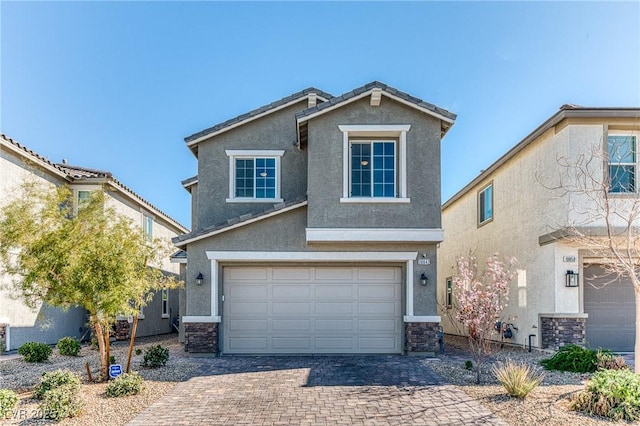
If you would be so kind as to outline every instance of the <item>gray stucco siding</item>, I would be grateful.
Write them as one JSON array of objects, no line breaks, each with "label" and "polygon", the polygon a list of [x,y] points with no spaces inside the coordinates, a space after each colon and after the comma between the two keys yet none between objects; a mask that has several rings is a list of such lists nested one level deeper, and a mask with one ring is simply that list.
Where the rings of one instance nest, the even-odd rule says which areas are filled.
[{"label": "gray stucco siding", "polygon": [[66,311],[44,303],[40,308],[38,312],[37,318],[33,326],[10,326],[10,339],[11,349],[16,349],[25,343],[30,342],[41,342],[49,344],[56,344],[60,338],[70,336],[78,339],[90,337],[86,323],[87,319],[86,310],[80,307],[70,308]]},{"label": "gray stucco siding", "polygon": [[[428,266],[418,266],[414,260],[414,315],[437,315],[436,300],[436,244],[390,243],[306,244],[305,234],[307,207],[297,209],[207,238],[188,244],[187,301],[187,315],[210,315],[211,269],[211,262],[206,255],[206,251],[307,252],[377,252],[381,251],[398,252],[410,252],[425,253],[432,263]],[[193,279],[201,271],[205,277],[205,283],[201,286],[195,286]],[[423,271],[429,278],[429,285],[424,287],[419,284],[419,277]],[[222,276],[218,276],[218,283],[222,282]]]},{"label": "gray stucco siding", "polygon": [[307,189],[307,156],[305,151],[300,151],[295,145],[297,138],[297,129],[295,119],[295,113],[307,107],[307,99],[255,121],[250,122],[200,143],[198,149],[198,184],[196,189],[197,225],[193,227],[194,230],[208,227],[225,221],[230,218],[239,216],[243,214],[262,211],[274,202],[256,203],[228,203],[230,170],[228,157],[225,150],[284,150],[285,152],[281,159],[281,198],[288,200],[305,196]]},{"label": "gray stucco siding", "polygon": [[[318,228],[441,228],[440,193],[440,120],[384,97],[379,107],[371,107],[368,97],[310,120],[308,127],[309,137],[308,149],[309,163],[308,177],[309,227]],[[344,125],[367,125],[387,124],[410,124],[411,128],[407,133],[407,195],[412,201],[408,204],[380,204],[370,203],[362,204],[340,203],[343,189],[343,134],[337,126]]]},{"label": "gray stucco siding", "polygon": [[179,314],[179,289],[171,289],[169,292],[169,318],[162,318],[162,304],[161,291],[156,292],[150,302],[143,308],[144,318],[138,321],[136,336],[140,337],[172,333],[174,330],[171,324],[172,319]]}]

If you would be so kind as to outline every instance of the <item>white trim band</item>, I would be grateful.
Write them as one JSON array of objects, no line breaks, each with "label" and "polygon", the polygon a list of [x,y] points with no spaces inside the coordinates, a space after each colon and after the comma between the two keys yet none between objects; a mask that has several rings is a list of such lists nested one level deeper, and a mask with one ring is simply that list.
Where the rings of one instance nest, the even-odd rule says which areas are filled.
[{"label": "white trim band", "polygon": [[185,323],[220,323],[221,321],[221,317],[219,316],[183,316],[182,318],[182,322]]},{"label": "white trim band", "polygon": [[441,321],[441,316],[419,316],[407,315],[403,317],[403,321],[406,323],[410,322],[423,323],[440,323]]},{"label": "white trim band", "polygon": [[373,229],[361,228],[306,228],[306,238],[307,242],[420,242],[435,243],[443,241],[444,234],[442,229],[383,229],[371,228]]},{"label": "white trim band", "polygon": [[412,261],[416,259],[418,254],[417,252],[271,252],[249,251],[225,252],[227,251],[205,251],[206,255],[208,259],[218,261],[271,261],[294,262],[316,261],[335,262],[361,261],[392,262]]}]

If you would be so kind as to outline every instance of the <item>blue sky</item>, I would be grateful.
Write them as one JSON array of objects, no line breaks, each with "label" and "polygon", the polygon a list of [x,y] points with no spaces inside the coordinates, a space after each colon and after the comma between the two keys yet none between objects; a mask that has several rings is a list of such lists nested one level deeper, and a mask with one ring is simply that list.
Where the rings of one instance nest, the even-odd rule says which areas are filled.
[{"label": "blue sky", "polygon": [[117,178],[183,224],[190,226],[189,196],[179,181],[196,174],[196,160],[184,145],[183,137],[312,85],[336,96],[376,79],[458,114],[457,122],[444,139],[442,153],[442,198],[446,200],[567,102],[587,106],[640,106],[640,2],[585,2],[393,2],[233,3],[207,2],[1,2],[0,131],[55,162],[65,158],[72,164],[111,171]]}]

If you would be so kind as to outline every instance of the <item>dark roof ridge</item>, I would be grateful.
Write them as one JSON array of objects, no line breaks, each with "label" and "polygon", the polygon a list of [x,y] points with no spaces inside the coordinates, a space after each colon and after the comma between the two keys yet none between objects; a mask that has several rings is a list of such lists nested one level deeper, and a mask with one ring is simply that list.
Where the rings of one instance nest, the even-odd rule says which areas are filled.
[{"label": "dark roof ridge", "polygon": [[71,165],[64,163],[56,163],[56,165],[63,169],[74,178],[79,177],[87,177],[89,176],[78,175],[74,175],[69,171],[79,171],[94,175],[94,177],[112,177],[111,173],[107,171],[90,168],[79,166]]},{"label": "dark roof ridge", "polygon": [[27,154],[39,160],[56,169],[62,174],[68,176],[65,170],[61,168],[55,163],[54,163],[45,157],[37,153],[19,142],[3,133],[0,133],[0,138],[1,138],[23,151]]}]

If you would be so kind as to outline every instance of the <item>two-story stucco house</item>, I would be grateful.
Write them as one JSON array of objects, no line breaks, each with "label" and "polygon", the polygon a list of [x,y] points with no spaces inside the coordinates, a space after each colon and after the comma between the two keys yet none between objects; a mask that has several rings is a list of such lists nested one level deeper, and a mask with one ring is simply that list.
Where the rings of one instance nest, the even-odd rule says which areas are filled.
[{"label": "two-story stucco house", "polygon": [[[20,187],[26,180],[50,186],[68,185],[78,201],[94,190],[105,190],[105,204],[113,208],[117,213],[127,216],[140,225],[148,237],[168,240],[189,230],[164,213],[117,180],[110,173],[62,163],[54,163],[6,136],[0,134],[0,205],[9,201],[20,193]],[[53,344],[66,335],[80,338],[89,336],[86,324],[87,320],[84,308],[74,308],[64,311],[45,304],[32,309],[23,304],[10,285],[11,277],[0,275],[0,337],[4,338],[6,349],[12,350],[31,340]],[[179,290],[161,290],[141,312],[137,336],[171,333],[174,329],[172,322],[178,315]],[[162,268],[165,273],[179,275],[179,266],[167,258]],[[126,336],[128,325],[126,319],[120,322],[120,336]]]},{"label": "two-story stucco house", "polygon": [[[595,180],[608,183],[608,173],[614,173],[609,191],[620,201],[637,199],[637,151],[640,138],[640,108],[588,108],[566,105],[442,205],[444,240],[441,244],[438,259],[438,279],[439,297],[445,332],[456,333],[446,317],[453,304],[451,289],[457,257],[474,251],[480,262],[495,253],[517,257],[519,272],[510,287],[508,306],[500,320],[514,323],[512,342],[525,345],[529,343],[542,348],[556,348],[568,343],[577,343],[619,351],[634,351],[635,315],[634,291],[628,280],[617,279],[605,286],[613,277],[603,269],[604,257],[593,254],[591,248],[571,237],[582,223],[594,235],[604,230],[604,222],[593,215],[591,222],[584,217],[592,202],[586,194],[575,193],[565,196],[553,187],[571,184],[576,175],[565,166],[591,159],[590,166]],[[626,152],[622,161],[610,152],[617,145]]]},{"label": "two-story stucco house", "polygon": [[252,353],[379,353],[434,352],[439,321],[436,303],[436,246],[442,239],[440,200],[440,141],[453,123],[456,115],[381,83],[373,82],[337,97],[312,87],[185,138],[186,144],[198,160],[198,175],[182,183],[192,196],[192,232],[173,239],[175,244],[186,251],[186,284],[185,351],[229,354]]}]

